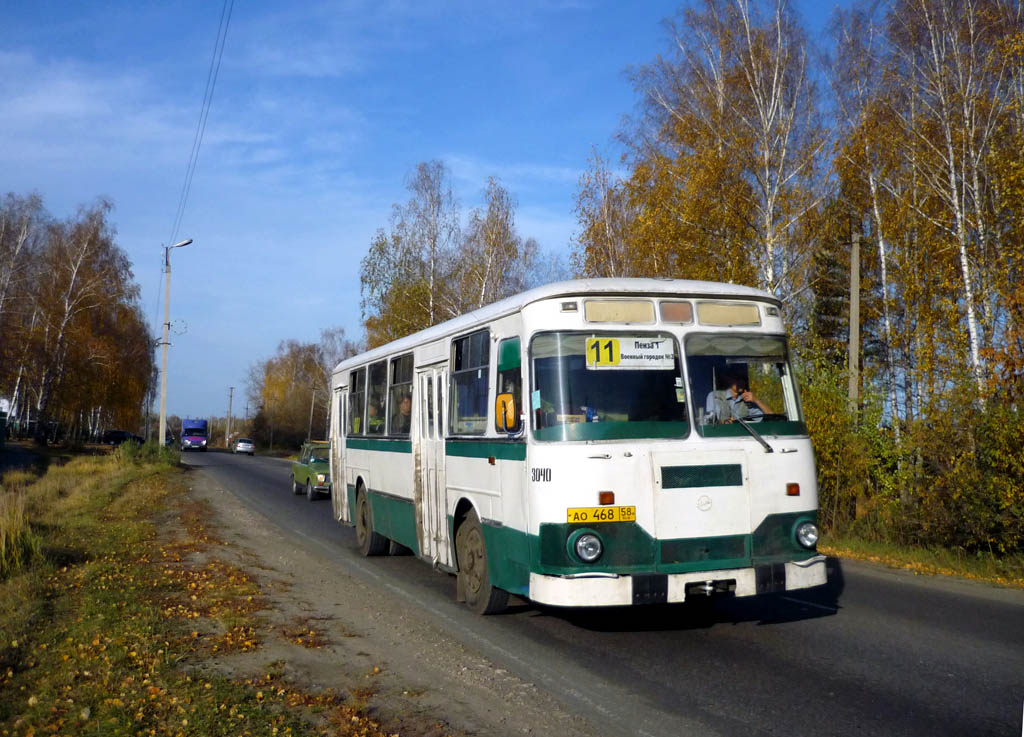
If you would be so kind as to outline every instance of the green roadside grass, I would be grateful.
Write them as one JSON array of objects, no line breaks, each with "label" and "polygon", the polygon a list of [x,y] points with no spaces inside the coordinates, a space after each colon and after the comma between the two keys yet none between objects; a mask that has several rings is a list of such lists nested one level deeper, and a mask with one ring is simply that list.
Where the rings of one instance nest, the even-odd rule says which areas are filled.
[{"label": "green roadside grass", "polygon": [[1002,556],[985,553],[973,554],[942,548],[913,547],[870,541],[851,536],[826,534],[818,548],[820,553],[841,558],[873,563],[922,575],[946,575],[1008,587],[1024,589],[1024,555],[1019,554]]},{"label": "green roadside grass", "polygon": [[112,454],[78,457],[53,466],[43,475],[22,471],[5,473],[0,498],[0,536],[8,566],[0,578],[0,737],[33,737],[44,734],[129,736],[158,735],[352,735],[382,737],[389,733],[366,715],[365,694],[307,693],[287,682],[272,663],[260,677],[241,679],[215,675],[202,665],[225,654],[258,651],[266,632],[259,613],[266,606],[259,585],[245,571],[218,558],[220,542],[206,524],[210,512],[188,495],[183,472],[177,466],[177,454],[153,449],[140,451],[124,446]]}]

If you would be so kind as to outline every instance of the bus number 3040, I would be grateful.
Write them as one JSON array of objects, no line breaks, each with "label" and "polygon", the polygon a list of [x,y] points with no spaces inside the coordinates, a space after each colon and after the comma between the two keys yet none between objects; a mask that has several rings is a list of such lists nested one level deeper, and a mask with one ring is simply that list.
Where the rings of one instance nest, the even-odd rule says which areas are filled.
[{"label": "bus number 3040", "polygon": [[532,482],[550,482],[552,476],[550,468],[532,468]]}]

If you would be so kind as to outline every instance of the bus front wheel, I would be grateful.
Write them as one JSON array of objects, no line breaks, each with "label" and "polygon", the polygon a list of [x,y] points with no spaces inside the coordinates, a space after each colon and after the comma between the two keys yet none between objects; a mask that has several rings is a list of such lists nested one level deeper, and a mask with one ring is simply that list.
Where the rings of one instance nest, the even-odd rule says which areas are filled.
[{"label": "bus front wheel", "polygon": [[475,512],[470,511],[456,533],[455,543],[458,568],[458,579],[457,586],[460,598],[464,598],[468,607],[478,614],[492,614],[499,613],[507,608],[508,592],[491,585],[482,526]]},{"label": "bus front wheel", "polygon": [[357,541],[361,554],[366,557],[382,555],[388,550],[388,539],[373,531],[372,510],[364,489],[360,487],[357,497],[355,515],[355,522]]}]

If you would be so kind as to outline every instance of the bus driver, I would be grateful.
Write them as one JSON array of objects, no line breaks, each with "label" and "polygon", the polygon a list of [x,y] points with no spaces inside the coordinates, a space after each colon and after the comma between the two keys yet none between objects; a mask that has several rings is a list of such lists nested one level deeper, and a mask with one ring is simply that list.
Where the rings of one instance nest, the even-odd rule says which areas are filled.
[{"label": "bus driver", "polygon": [[766,414],[772,414],[771,410],[748,389],[744,376],[735,371],[724,375],[722,384],[727,388],[710,392],[706,400],[706,414],[711,422],[724,423],[729,423],[738,418],[751,422],[760,422]]}]

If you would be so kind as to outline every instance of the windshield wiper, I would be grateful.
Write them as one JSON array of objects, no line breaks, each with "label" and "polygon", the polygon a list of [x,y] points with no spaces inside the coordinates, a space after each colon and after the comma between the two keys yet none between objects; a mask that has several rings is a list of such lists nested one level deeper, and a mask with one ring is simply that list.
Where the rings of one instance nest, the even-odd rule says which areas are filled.
[{"label": "windshield wiper", "polygon": [[749,422],[739,417],[734,418],[764,447],[766,453],[771,453],[775,451],[767,442],[752,426]]}]

